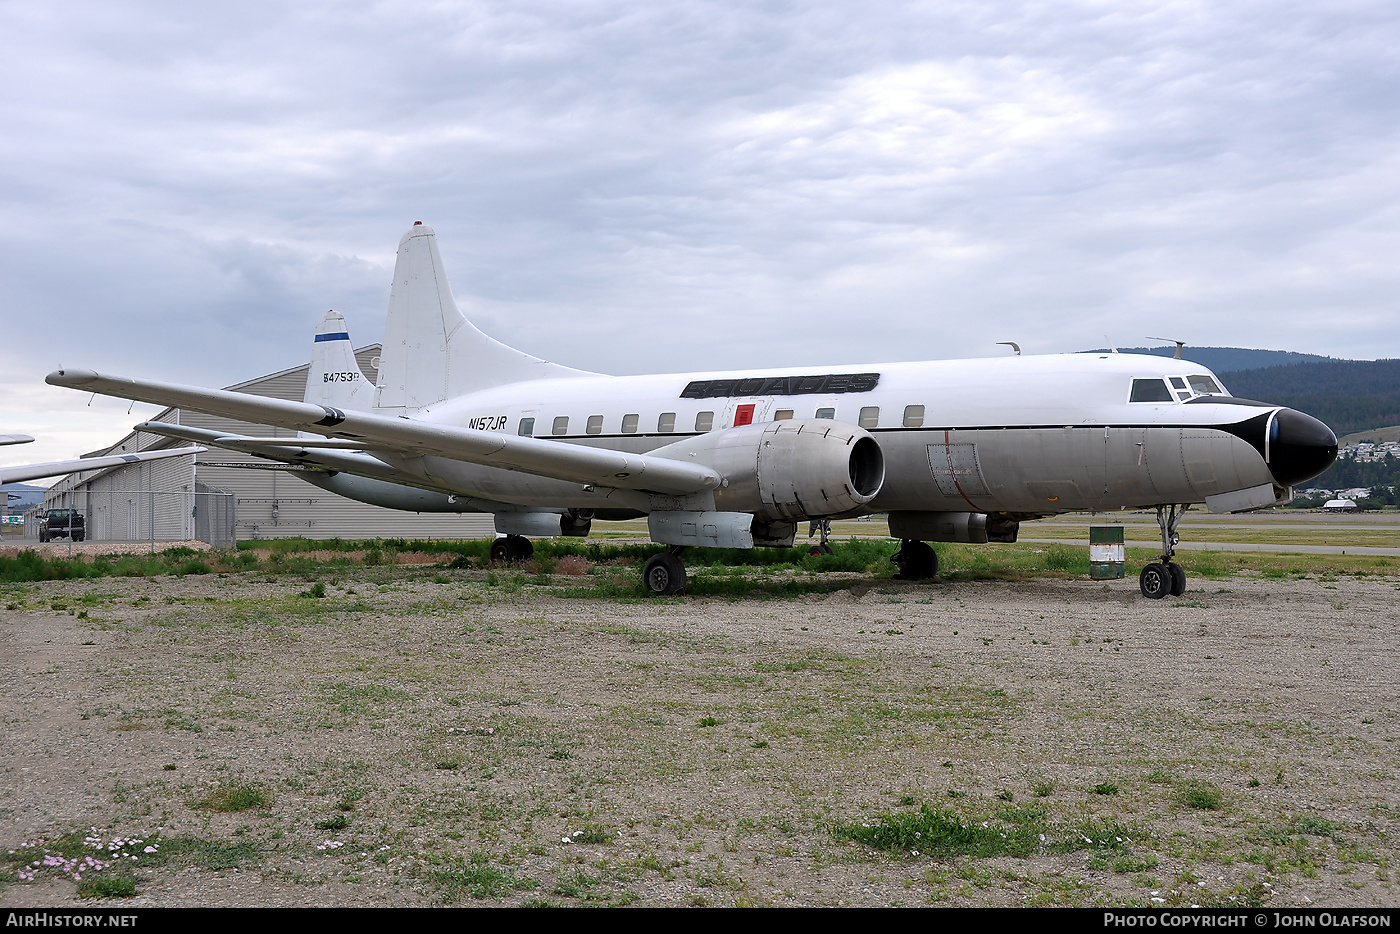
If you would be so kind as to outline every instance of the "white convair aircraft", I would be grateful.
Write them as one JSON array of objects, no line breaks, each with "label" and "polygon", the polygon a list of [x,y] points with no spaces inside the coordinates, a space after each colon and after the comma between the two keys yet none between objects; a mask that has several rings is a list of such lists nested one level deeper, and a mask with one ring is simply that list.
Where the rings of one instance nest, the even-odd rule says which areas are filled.
[{"label": "white convair aircraft", "polygon": [[506,347],[479,331],[457,310],[431,229],[416,222],[399,244],[377,386],[369,385],[355,363],[343,318],[331,311],[319,325],[304,403],[64,369],[47,376],[51,384],[309,432],[318,438],[258,440],[147,422],[138,427],[323,470],[303,475],[314,484],[356,500],[416,511],[488,511],[502,537],[491,548],[495,560],[529,557],[529,535],[587,535],[591,520],[647,516],[652,539],[669,547],[646,563],[643,583],[654,594],[676,593],[686,582],[680,555],[686,547],[790,546],[799,522],[888,512],[890,533],[904,542],[894,561],[906,579],[936,574],[936,556],[926,541],[1015,542],[1019,522],[1067,511],[1157,507],[1163,555],[1140,574],[1141,592],[1153,598],[1184,592],[1185,575],[1171,559],[1184,505],[1203,501],[1214,512],[1247,511],[1290,501],[1293,485],[1323,472],[1336,457],[1337,439],[1324,424],[1297,411],[1229,396],[1206,368],[1177,359],[1110,353],[617,377],[566,368]]}]

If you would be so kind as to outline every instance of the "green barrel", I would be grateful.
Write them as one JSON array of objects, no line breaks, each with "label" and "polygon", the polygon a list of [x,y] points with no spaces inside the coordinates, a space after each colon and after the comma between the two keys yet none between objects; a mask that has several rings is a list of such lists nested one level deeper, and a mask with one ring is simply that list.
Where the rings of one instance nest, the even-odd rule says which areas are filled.
[{"label": "green barrel", "polygon": [[1124,527],[1120,525],[1090,526],[1090,579],[1100,580],[1119,579],[1125,577],[1125,560]]}]

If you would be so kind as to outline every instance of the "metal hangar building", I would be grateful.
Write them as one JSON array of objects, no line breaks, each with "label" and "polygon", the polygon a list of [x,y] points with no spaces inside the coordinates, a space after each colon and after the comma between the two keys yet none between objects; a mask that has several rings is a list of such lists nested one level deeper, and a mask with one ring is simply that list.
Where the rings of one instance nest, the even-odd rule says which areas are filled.
[{"label": "metal hangar building", "polygon": [[[291,537],[318,539],[430,538],[447,539],[495,537],[494,519],[490,514],[412,513],[363,504],[320,489],[298,478],[297,471],[241,452],[212,448],[203,453],[70,475],[54,484],[45,496],[44,508],[76,508],[86,515],[88,540],[173,542],[201,539],[221,547],[231,546],[230,535],[238,541]],[[151,420],[256,437],[296,437],[296,432],[173,408],[165,410]],[[227,387],[232,391],[302,402],[310,363]],[[188,445],[181,441],[135,431],[95,456]],[[362,373],[376,373],[381,344],[371,344],[353,352]]]}]

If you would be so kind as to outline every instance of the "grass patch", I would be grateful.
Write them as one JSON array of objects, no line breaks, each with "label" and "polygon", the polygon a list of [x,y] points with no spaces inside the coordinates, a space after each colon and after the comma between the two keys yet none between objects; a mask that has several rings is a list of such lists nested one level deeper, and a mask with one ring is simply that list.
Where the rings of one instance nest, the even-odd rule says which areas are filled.
[{"label": "grass patch", "polygon": [[965,819],[951,811],[923,804],[917,811],[882,815],[872,824],[848,824],[837,827],[833,834],[839,839],[851,840],[879,850],[937,857],[970,856],[984,858],[1003,856],[1026,857],[1039,849],[1044,813],[1041,809],[1010,809],[1000,812],[998,820],[982,822]]},{"label": "grass patch", "polygon": [[1223,805],[1223,797],[1221,791],[1209,782],[1197,780],[1190,780],[1177,783],[1177,800],[1182,804],[1199,810],[1220,810]]},{"label": "grass patch", "polygon": [[265,809],[271,805],[270,798],[256,785],[244,783],[225,783],[220,785],[204,798],[194,802],[190,805],[197,809],[226,813],[236,812],[253,809]]},{"label": "grass patch", "polygon": [[438,888],[443,902],[449,904],[460,900],[464,895],[476,899],[499,898],[517,890],[531,890],[538,887],[538,883],[531,879],[520,877],[491,863],[484,854],[474,854],[469,861],[458,857],[451,860],[444,867],[431,870],[430,877]]}]

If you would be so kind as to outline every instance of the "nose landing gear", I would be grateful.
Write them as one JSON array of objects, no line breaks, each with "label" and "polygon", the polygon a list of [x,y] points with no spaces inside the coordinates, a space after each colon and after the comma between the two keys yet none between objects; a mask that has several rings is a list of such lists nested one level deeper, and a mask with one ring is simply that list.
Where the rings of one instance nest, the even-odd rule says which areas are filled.
[{"label": "nose landing gear", "polygon": [[1172,562],[1174,547],[1179,541],[1178,525],[1189,504],[1159,505],[1157,509],[1157,519],[1162,535],[1162,552],[1161,561],[1147,564],[1140,573],[1140,589],[1143,595],[1150,599],[1162,599],[1168,595],[1181,596],[1186,591],[1186,575],[1180,565]]}]

